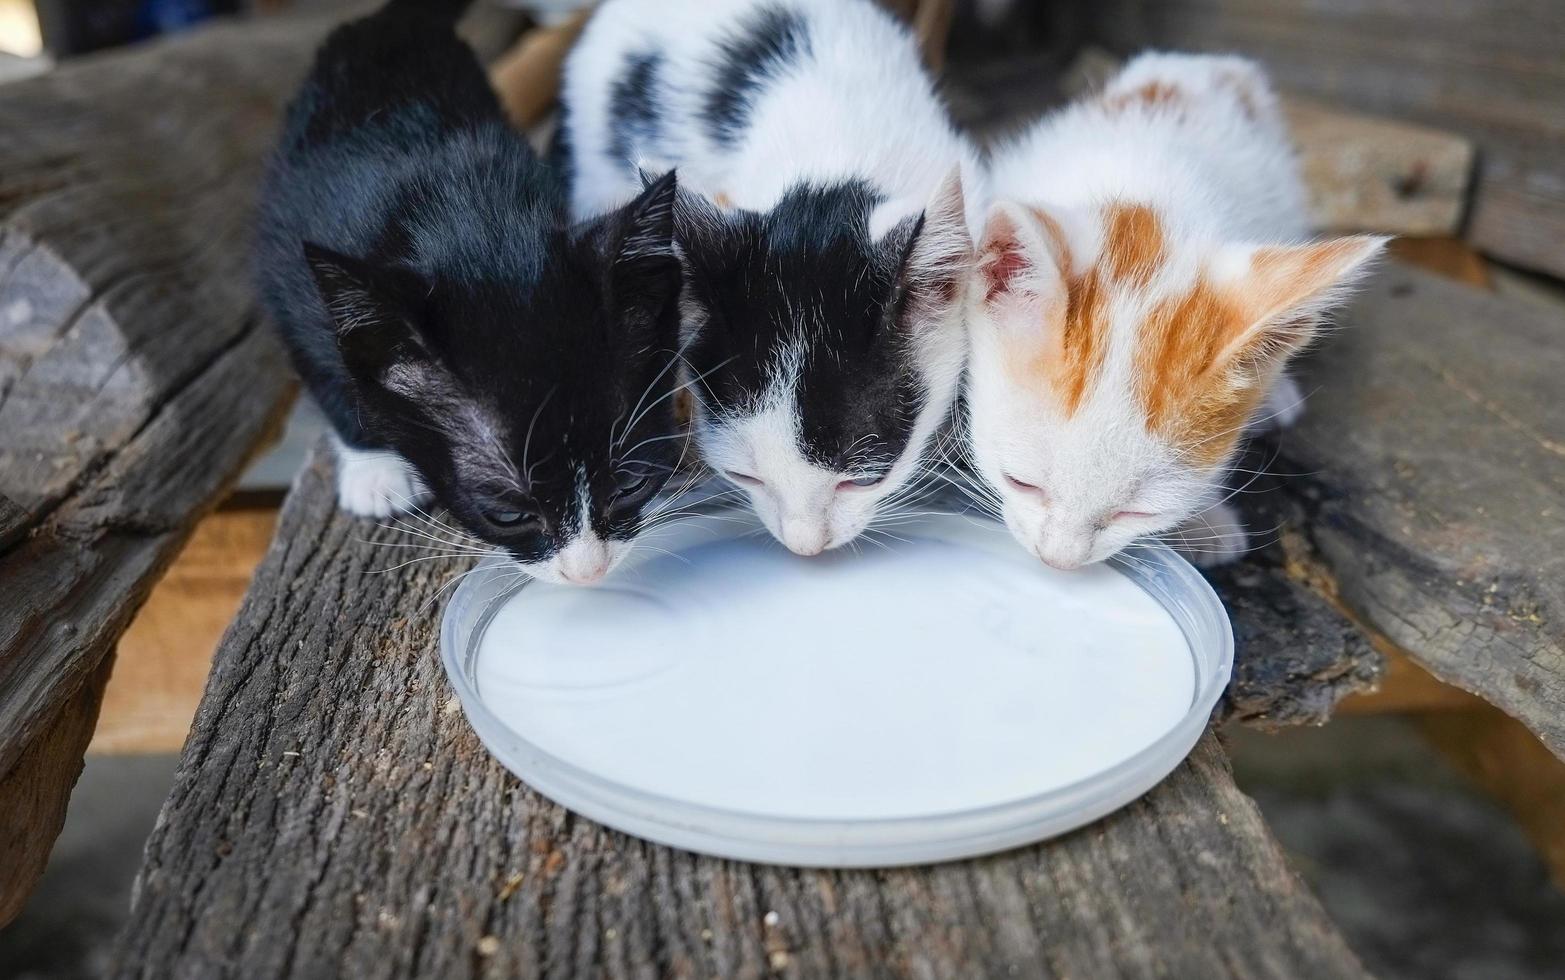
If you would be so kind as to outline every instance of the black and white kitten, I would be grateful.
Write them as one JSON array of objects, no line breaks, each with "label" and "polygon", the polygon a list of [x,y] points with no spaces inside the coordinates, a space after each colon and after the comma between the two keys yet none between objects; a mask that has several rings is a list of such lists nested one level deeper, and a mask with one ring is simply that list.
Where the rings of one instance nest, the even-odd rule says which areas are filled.
[{"label": "black and white kitten", "polygon": [[682,186],[675,233],[687,266],[685,313],[688,374],[696,397],[695,433],[705,461],[745,489],[770,532],[797,553],[809,555],[844,544],[871,526],[880,508],[912,490],[926,451],[953,403],[966,351],[961,299],[972,255],[962,182],[977,175],[975,155],[946,118],[910,31],[870,0],[608,0],[595,14],[566,65],[562,134],[573,172],[573,207],[578,216],[598,215],[639,191],[638,168],[678,167]]},{"label": "black and white kitten", "polygon": [[431,493],[473,536],[504,548],[531,574],[548,580],[590,584],[609,572],[641,527],[644,507],[673,471],[681,270],[672,246],[674,175],[655,181],[628,204],[582,227],[569,227],[565,187],[509,126],[473,52],[455,36],[452,25],[465,4],[394,0],[377,13],[339,28],[327,40],[289,111],[261,193],[258,255],[260,292],[303,378],[334,427],[339,449],[339,500],[349,512],[386,516]]}]

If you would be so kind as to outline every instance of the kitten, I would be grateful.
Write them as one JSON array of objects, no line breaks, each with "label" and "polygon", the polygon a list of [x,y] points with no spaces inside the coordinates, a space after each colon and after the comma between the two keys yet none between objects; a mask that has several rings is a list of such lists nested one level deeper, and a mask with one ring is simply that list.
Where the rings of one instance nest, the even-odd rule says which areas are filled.
[{"label": "kitten", "polygon": [[431,492],[473,536],[506,549],[534,577],[578,583],[597,581],[622,557],[641,524],[643,508],[671,473],[681,272],[672,244],[674,175],[659,179],[624,207],[580,228],[569,228],[565,188],[509,126],[474,54],[452,32],[461,5],[392,0],[381,12],[339,28],[328,38],[286,119],[262,189],[258,253],[260,291],[298,370],[336,431],[340,504],[353,513],[385,517]]},{"label": "kitten", "polygon": [[966,393],[968,433],[974,466],[995,492],[1013,535],[1046,563],[1062,569],[1102,560],[1139,538],[1172,530],[1199,560],[1222,561],[1245,549],[1243,526],[1224,498],[1222,483],[1245,428],[1275,417],[1286,423],[1297,412],[1300,395],[1283,373],[1287,359],[1314,339],[1321,316],[1366,269],[1386,240],[1368,235],[1308,243],[1303,187],[1275,97],[1259,68],[1239,58],[1151,54],[1134,59],[1101,93],[1051,115],[995,155],[990,174],[996,200],[982,235],[970,319],[971,359]]},{"label": "kitten", "polygon": [[747,492],[767,529],[793,551],[808,556],[847,543],[872,524],[878,510],[914,493],[927,449],[953,403],[965,354],[961,296],[969,277],[971,249],[962,182],[976,171],[972,149],[954,131],[924,70],[911,32],[868,0],[609,0],[593,17],[565,69],[563,138],[572,160],[574,211],[590,216],[627,199],[639,189],[638,167],[678,167],[682,185],[675,226],[687,273],[685,313],[687,375],[695,396],[694,431],[705,461]]}]

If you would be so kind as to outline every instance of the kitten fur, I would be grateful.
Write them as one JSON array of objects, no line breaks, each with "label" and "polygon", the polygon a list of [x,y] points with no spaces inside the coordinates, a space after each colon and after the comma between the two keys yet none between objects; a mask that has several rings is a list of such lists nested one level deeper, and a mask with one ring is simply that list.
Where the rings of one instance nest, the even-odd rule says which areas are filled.
[{"label": "kitten fur", "polygon": [[289,111],[262,188],[257,260],[260,293],[301,375],[336,431],[340,504],[355,513],[385,517],[430,492],[472,536],[505,549],[533,576],[585,584],[600,579],[625,552],[642,524],[644,506],[672,471],[680,267],[672,246],[674,177],[658,180],[622,207],[583,227],[570,228],[565,187],[510,128],[475,56],[452,32],[463,3],[394,2],[330,35]]},{"label": "kitten fur", "polygon": [[972,242],[965,208],[977,170],[970,146],[952,129],[908,29],[869,0],[608,0],[593,17],[565,67],[563,138],[573,170],[573,207],[580,217],[599,213],[637,193],[640,169],[678,168],[681,186],[675,233],[686,266],[685,325],[687,377],[695,397],[694,431],[705,461],[745,489],[767,528],[790,549],[807,556],[842,545],[869,527],[879,509],[913,493],[931,440],[950,412],[965,355],[961,294],[969,279]]},{"label": "kitten fur", "polygon": [[1246,536],[1221,487],[1246,427],[1298,413],[1299,393],[1283,374],[1287,359],[1313,340],[1322,317],[1384,247],[1384,239],[1364,236],[1309,243],[1302,182],[1273,91],[1258,66],[1236,57],[1148,54],[1134,59],[1103,91],[1051,115],[994,155],[990,178],[995,199],[982,232],[969,318],[971,350],[966,396],[969,446],[975,468],[992,488],[1015,537],[1048,564],[1067,569],[1106,558],[1138,538],[1174,530],[1174,541],[1199,560],[1220,561],[1243,550]]}]

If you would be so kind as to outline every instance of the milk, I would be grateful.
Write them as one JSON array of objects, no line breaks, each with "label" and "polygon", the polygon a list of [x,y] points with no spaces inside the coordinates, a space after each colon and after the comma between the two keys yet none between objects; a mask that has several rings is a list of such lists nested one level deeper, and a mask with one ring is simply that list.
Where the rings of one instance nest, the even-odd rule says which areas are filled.
[{"label": "milk", "polygon": [[474,673],[481,700],[511,731],[561,760],[649,794],[730,811],[800,819],[868,820],[945,814],[1022,800],[1096,775],[1149,746],[1191,710],[1197,676],[1187,641],[1169,614],[1142,589],[1107,564],[1064,573],[1048,568],[1016,547],[1004,530],[943,516],[896,528],[901,541],[807,558],[792,555],[764,536],[739,536],[726,523],[679,529],[651,542],[674,556],[644,550],[596,590],[530,583],[496,612],[481,641]]}]

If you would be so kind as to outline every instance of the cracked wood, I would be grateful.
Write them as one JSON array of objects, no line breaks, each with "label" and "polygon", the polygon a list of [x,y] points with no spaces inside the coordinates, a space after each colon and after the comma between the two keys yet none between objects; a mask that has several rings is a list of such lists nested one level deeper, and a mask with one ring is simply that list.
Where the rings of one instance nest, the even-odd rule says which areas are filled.
[{"label": "cracked wood", "polygon": [[1360,977],[1363,970],[1285,861],[1252,802],[1238,791],[1214,734],[1158,788],[1120,813],[1056,841],[981,860],[885,871],[796,870],[704,858],[641,842],[572,816],[520,784],[486,754],[462,714],[437,657],[437,590],[461,565],[436,560],[382,575],[406,553],[368,544],[400,537],[336,513],[330,468],[321,454],[292,491],[273,545],[219,653],[171,795],[148,846],[127,926],[112,961],[118,977],[765,977],[1125,976]]}]

